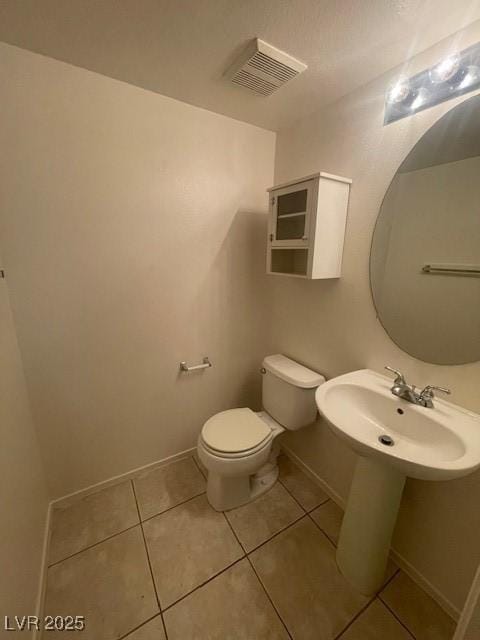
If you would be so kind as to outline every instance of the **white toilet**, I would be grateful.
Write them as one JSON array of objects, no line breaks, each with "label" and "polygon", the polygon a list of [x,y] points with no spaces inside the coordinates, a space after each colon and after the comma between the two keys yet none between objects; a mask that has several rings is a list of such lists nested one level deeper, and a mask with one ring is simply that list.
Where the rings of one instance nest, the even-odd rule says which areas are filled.
[{"label": "white toilet", "polygon": [[323,376],[278,353],[267,357],[263,361],[262,401],[264,410],[257,413],[248,408],[239,408],[221,412],[211,417],[204,425],[198,440],[197,450],[200,459],[208,471],[207,496],[212,507],[219,511],[229,510],[251,501],[272,487],[278,476],[277,460],[279,448],[275,438],[286,430],[296,430],[313,422],[316,418],[317,410],[314,397],[316,388],[326,380]]}]

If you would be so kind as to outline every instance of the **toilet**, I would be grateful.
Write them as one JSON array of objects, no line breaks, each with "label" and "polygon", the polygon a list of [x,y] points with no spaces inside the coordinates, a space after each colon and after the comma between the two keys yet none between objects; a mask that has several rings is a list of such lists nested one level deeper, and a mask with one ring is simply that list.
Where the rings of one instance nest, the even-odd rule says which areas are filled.
[{"label": "toilet", "polygon": [[280,354],[265,357],[262,368],[262,399],[263,411],[255,412],[248,408],[237,408],[217,413],[206,421],[199,436],[197,447],[198,456],[208,471],[207,488],[207,497],[212,507],[218,511],[229,510],[251,501],[269,490],[277,480],[278,474],[277,458],[280,449],[276,438],[286,430],[297,430],[313,422],[316,417],[315,389],[326,380],[322,375]]}]

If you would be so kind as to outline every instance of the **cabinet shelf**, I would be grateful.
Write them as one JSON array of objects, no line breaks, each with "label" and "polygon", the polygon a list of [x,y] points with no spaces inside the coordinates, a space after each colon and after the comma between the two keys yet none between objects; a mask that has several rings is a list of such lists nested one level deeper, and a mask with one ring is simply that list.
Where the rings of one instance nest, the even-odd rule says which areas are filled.
[{"label": "cabinet shelf", "polygon": [[336,278],[340,276],[350,185],[352,180],[322,172],[307,177],[275,186],[268,190],[270,194],[269,225],[269,239],[267,255],[267,273],[273,275],[281,275],[307,279]]},{"label": "cabinet shelf", "polygon": [[306,211],[301,212],[286,214],[278,214],[278,218],[280,219],[293,218],[297,217],[306,216]]}]

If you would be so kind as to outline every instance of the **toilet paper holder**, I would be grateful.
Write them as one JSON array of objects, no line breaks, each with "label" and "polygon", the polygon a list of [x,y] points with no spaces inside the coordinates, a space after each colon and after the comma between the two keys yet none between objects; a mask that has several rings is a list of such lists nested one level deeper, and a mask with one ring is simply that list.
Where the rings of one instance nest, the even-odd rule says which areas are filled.
[{"label": "toilet paper holder", "polygon": [[210,361],[208,356],[207,356],[203,358],[202,364],[192,366],[188,366],[186,362],[187,361],[184,361],[180,362],[180,371],[185,372],[189,372],[208,368],[212,367],[212,363]]}]

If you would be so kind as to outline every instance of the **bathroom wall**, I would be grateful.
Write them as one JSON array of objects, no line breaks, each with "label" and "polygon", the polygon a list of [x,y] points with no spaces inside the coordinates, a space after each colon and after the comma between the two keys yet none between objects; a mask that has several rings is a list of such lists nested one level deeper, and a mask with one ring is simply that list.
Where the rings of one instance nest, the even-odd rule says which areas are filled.
[{"label": "bathroom wall", "polygon": [[[272,336],[275,349],[297,359],[331,377],[356,369],[369,368],[381,372],[385,363],[401,369],[410,381],[420,385],[431,383],[449,387],[453,390],[452,401],[476,411],[480,411],[480,363],[458,366],[433,366],[410,357],[391,342],[376,317],[369,288],[369,251],[373,227],[385,192],[398,167],[416,142],[429,127],[455,104],[467,97],[459,98],[388,126],[383,127],[383,102],[386,89],[402,70],[397,69],[278,134],[277,142],[275,181],[279,182],[323,170],[352,178],[353,182],[341,279],[321,282],[284,278],[272,278],[273,304]],[[414,571],[418,572],[453,609],[461,609],[480,559],[480,472],[463,479],[439,483],[408,481],[393,546]],[[320,419],[316,424],[287,437],[285,443],[344,499],[347,495],[355,458]],[[404,71],[408,74],[417,72],[438,60],[453,46],[463,48],[480,40],[480,25],[477,21],[467,30],[416,57]]]},{"label": "bathroom wall", "polygon": [[[264,190],[272,184],[275,134],[3,43],[0,47],[2,79],[0,186],[3,201],[0,217],[0,237],[33,412],[52,496],[58,497],[194,446],[203,421],[212,413],[238,405],[260,405],[259,363],[269,328],[268,280],[264,273],[267,198]],[[179,375],[180,360],[196,364],[208,354],[214,367],[202,373]]]},{"label": "bathroom wall", "polygon": [[35,615],[48,502],[46,486],[35,432],[32,421],[18,346],[10,307],[6,279],[0,279],[0,443],[0,467],[1,471],[0,494],[1,516],[0,537],[0,637],[13,635],[1,630],[4,626],[4,616]]}]

